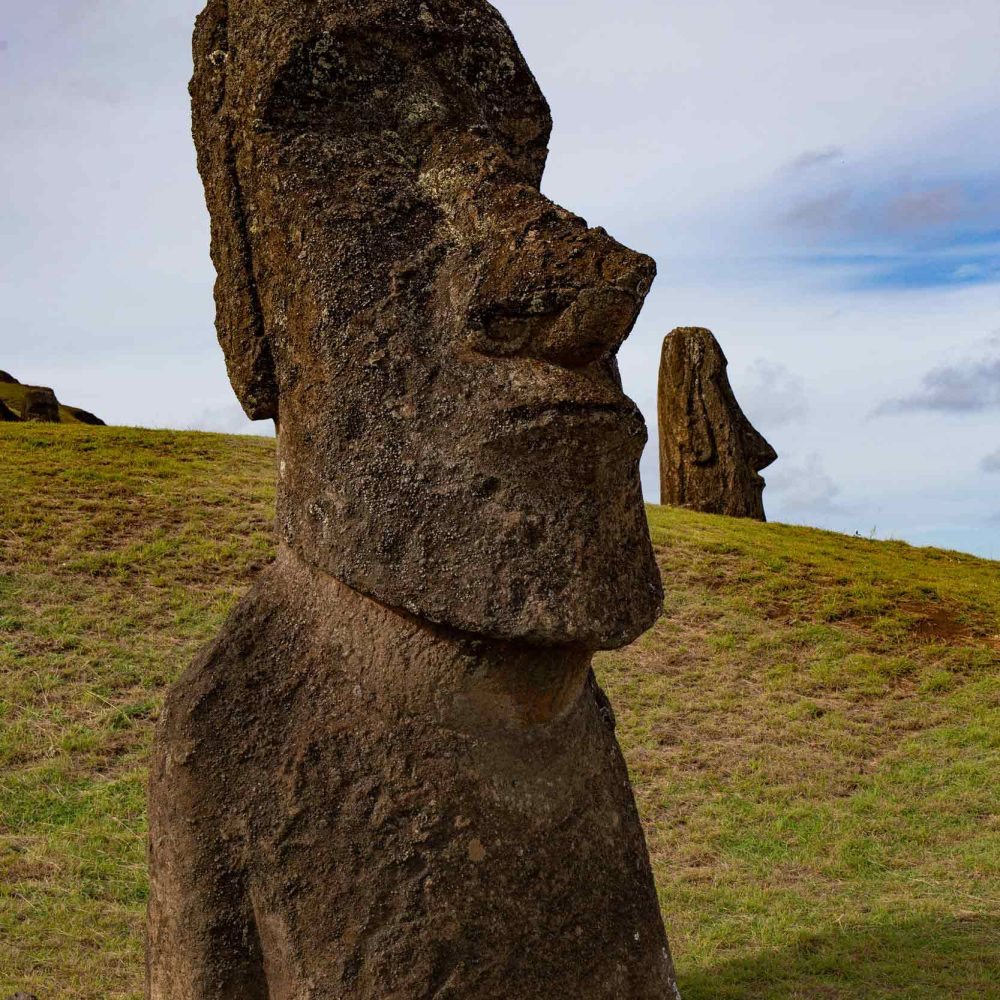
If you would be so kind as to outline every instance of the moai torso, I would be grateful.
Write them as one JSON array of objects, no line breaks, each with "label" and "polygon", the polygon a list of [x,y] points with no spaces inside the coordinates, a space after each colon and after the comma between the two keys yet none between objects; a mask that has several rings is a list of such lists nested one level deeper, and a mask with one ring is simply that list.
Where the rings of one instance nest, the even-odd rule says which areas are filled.
[{"label": "moai torso", "polygon": [[221,636],[173,691],[162,726],[153,775],[153,946],[158,956],[151,996],[157,1000],[245,997],[381,1000],[385,997],[496,1000],[673,997],[669,954],[627,772],[615,740],[613,715],[591,674],[587,655],[551,656],[516,647],[486,663],[470,643],[385,609],[366,606],[358,596],[287,557],[258,584]]}]

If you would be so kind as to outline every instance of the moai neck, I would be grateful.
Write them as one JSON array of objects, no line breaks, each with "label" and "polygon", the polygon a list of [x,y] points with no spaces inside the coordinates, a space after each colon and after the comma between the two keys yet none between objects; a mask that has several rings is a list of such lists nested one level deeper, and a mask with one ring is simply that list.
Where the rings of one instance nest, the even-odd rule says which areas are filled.
[{"label": "moai neck", "polygon": [[579,647],[531,645],[476,636],[433,624],[381,604],[353,590],[308,563],[284,544],[263,586],[272,599],[297,611],[301,627],[311,633],[305,643],[324,662],[336,665],[339,682],[349,679],[367,691],[387,712],[439,715],[442,721],[462,729],[480,724],[503,724],[526,728],[558,720],[573,707],[585,687],[593,652]]}]

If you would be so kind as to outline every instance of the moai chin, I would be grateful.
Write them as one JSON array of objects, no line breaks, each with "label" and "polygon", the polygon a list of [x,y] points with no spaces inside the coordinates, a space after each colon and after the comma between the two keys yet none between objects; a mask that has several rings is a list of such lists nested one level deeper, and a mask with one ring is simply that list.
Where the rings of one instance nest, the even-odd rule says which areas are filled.
[{"label": "moai chin", "polygon": [[750,423],[737,402],[727,375],[728,361],[712,332],[702,328],[677,328],[666,337],[662,350],[659,379],[658,414],[660,453],[661,503],[714,514],[766,520],[763,502],[764,479],[758,474],[778,459],[776,451]]},{"label": "moai chin", "polygon": [[547,104],[500,15],[480,0],[211,0],[195,31],[194,131],[212,224],[218,328],[234,387],[249,416],[278,424],[278,557],[169,695],[158,732],[151,778],[148,997],[152,1000],[386,1000],[663,1000],[677,993],[645,843],[608,703],[590,670],[593,651],[626,645],[653,624],[663,599],[641,500],[638,465],[647,434],[637,407],[623,394],[615,360],[654,277],[655,265],[541,196],[540,187],[551,123]]}]

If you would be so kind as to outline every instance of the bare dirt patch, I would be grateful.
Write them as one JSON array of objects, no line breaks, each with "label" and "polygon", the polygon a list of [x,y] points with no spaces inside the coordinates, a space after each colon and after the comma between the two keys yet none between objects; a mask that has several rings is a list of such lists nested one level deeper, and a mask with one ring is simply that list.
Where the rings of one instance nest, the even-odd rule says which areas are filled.
[{"label": "bare dirt patch", "polygon": [[982,637],[976,635],[974,629],[968,624],[960,620],[952,609],[936,604],[926,604],[913,603],[902,606],[901,610],[914,618],[910,629],[917,638],[926,642],[940,642],[948,644],[982,642]]}]

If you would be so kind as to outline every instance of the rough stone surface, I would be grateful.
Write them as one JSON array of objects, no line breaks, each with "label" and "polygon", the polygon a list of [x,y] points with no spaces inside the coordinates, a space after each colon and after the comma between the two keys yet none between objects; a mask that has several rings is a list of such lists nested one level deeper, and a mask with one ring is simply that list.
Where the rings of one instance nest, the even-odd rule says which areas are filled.
[{"label": "rough stone surface", "polygon": [[637,407],[622,394],[614,353],[631,330],[656,266],[538,193],[551,124],[547,105],[501,17],[483,1],[242,0],[231,5],[213,0],[197,23],[193,88],[195,137],[211,215],[219,332],[235,387],[249,415],[280,420],[278,530],[288,545],[354,588],[431,620],[499,638],[623,645],[647,628],[659,611],[661,596],[636,473],[647,432]]},{"label": "rough stone surface", "polygon": [[172,693],[159,733],[152,772],[150,954],[151,996],[159,1000],[226,998],[451,998],[455,1000],[662,1000],[673,997],[673,974],[642,832],[607,702],[592,676],[589,652],[489,641],[434,626],[367,600],[286,549]]},{"label": "rough stone surface", "polygon": [[766,520],[762,497],[765,481],[758,473],[778,459],[776,451],[751,425],[736,400],[727,375],[727,361],[717,340],[709,329],[681,328],[673,330],[664,341],[661,360],[658,403],[660,449],[661,503],[709,513]]},{"label": "rough stone surface", "polygon": [[57,423],[61,420],[58,400],[52,388],[29,388],[25,394],[21,417],[24,421],[28,421],[48,423]]},{"label": "rough stone surface", "polygon": [[623,395],[615,359],[654,277],[654,264],[545,199],[539,190],[551,122],[546,104],[502,18],[483,0],[212,0],[197,22],[192,91],[195,139],[212,222],[218,329],[234,386],[249,415],[278,422],[278,558],[167,698],[150,775],[149,999],[386,1000],[672,1000],[677,991],[641,826],[613,728],[613,712],[590,671],[592,653],[632,641],[656,619],[663,598],[640,497],[638,462],[647,434],[637,407]]},{"label": "rough stone surface", "polygon": [[2,400],[0,400],[0,422],[16,422],[20,420],[20,417]]}]

